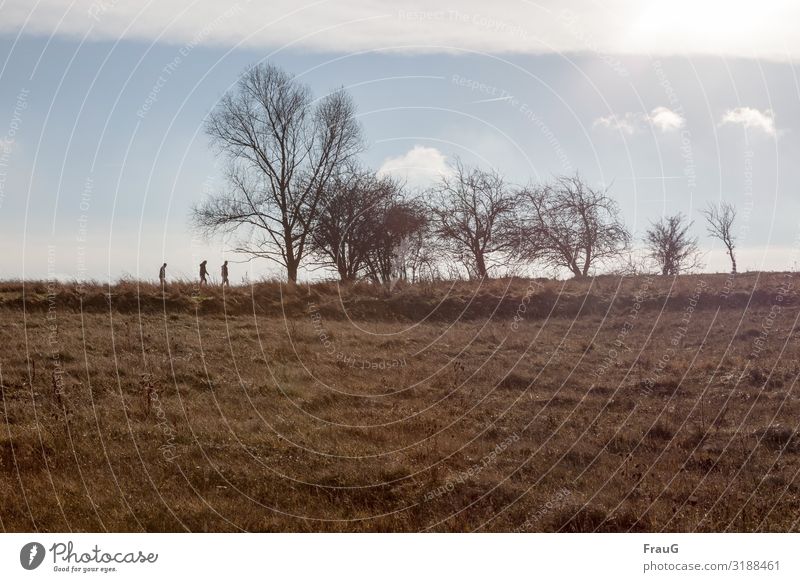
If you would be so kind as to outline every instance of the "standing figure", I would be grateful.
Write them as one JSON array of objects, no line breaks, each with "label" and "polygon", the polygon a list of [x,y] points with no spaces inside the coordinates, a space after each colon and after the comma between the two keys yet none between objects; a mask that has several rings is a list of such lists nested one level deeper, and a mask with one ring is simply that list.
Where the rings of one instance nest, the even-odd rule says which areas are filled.
[{"label": "standing figure", "polygon": [[226,260],[222,266],[221,269],[222,285],[224,286],[228,286],[229,288],[228,271],[228,261]]},{"label": "standing figure", "polygon": [[206,284],[207,286],[207,281],[206,277],[208,272],[206,266],[207,262],[208,261],[204,260],[200,263],[200,285]]},{"label": "standing figure", "polygon": [[159,278],[160,284],[163,288],[165,285],[166,271],[167,263],[163,263],[159,271]]}]

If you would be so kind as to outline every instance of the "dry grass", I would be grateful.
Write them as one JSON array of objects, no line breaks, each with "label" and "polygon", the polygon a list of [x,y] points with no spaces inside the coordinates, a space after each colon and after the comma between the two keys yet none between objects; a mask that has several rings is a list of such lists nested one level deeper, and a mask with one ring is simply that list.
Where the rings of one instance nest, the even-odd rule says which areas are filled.
[{"label": "dry grass", "polygon": [[0,284],[2,423],[0,430],[0,526],[3,530],[216,531],[654,531],[797,531],[800,458],[798,378],[797,276],[781,274],[739,276],[727,293],[725,276],[703,275],[677,279],[605,278],[564,283],[505,280],[399,288],[390,293],[364,285],[342,290],[330,283],[288,290],[273,282],[222,291],[175,283],[164,295],[155,287],[126,281],[110,289],[25,283]]}]

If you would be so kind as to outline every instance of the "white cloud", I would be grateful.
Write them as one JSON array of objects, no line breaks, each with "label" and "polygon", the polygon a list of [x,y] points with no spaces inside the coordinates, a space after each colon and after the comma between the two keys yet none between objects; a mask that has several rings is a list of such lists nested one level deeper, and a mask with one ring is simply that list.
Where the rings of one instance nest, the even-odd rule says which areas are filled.
[{"label": "white cloud", "polygon": [[191,43],[302,49],[339,52],[381,49],[435,51],[465,49],[473,51],[531,53],[590,52],[604,54],[684,55],[697,53],[788,61],[800,55],[800,35],[795,34],[795,23],[800,21],[800,3],[790,0],[772,0],[755,8],[746,0],[674,0],[670,2],[642,2],[638,0],[541,0],[537,2],[504,1],[486,4],[483,0],[440,0],[432,10],[430,0],[405,0],[400,4],[392,0],[339,0],[335,1],[279,0],[226,4],[211,0],[151,2],[142,9],[142,3],[117,0],[39,0],[7,0],[3,5],[0,32],[81,37],[88,33],[90,41],[125,38],[182,44]]},{"label": "white cloud", "polygon": [[682,128],[685,124],[685,117],[674,111],[662,106],[663,107],[657,107],[650,112],[649,121],[657,128],[663,132],[671,132]]},{"label": "white cloud", "polygon": [[593,127],[599,127],[621,132],[628,135],[632,135],[638,131],[641,119],[641,116],[633,113],[626,113],[623,115],[616,115],[612,114],[598,118],[593,122]]},{"label": "white cloud", "polygon": [[442,176],[448,174],[452,171],[447,164],[446,156],[436,148],[419,145],[415,145],[411,150],[399,156],[386,158],[378,170],[378,175],[391,175],[406,181],[411,188],[416,187],[425,188]]},{"label": "white cloud", "polygon": [[621,132],[627,135],[632,135],[645,129],[646,124],[650,123],[661,132],[665,133],[677,130],[685,125],[685,120],[682,115],[666,107],[660,106],[653,109],[649,114],[630,112],[618,115],[612,114],[595,119],[592,127],[599,127]]},{"label": "white cloud", "polygon": [[740,125],[747,129],[757,129],[763,131],[769,135],[775,135],[776,133],[774,114],[772,110],[761,111],[750,107],[739,107],[726,111],[721,120],[720,125],[732,124],[736,125]]}]

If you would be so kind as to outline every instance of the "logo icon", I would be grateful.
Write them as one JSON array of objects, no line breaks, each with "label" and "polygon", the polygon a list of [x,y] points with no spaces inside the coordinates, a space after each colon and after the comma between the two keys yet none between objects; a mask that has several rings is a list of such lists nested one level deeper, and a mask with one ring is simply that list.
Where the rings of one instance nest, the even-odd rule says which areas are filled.
[{"label": "logo icon", "polygon": [[23,546],[20,552],[20,562],[23,568],[27,570],[33,570],[40,566],[45,557],[45,549],[43,545],[37,542],[30,542]]}]

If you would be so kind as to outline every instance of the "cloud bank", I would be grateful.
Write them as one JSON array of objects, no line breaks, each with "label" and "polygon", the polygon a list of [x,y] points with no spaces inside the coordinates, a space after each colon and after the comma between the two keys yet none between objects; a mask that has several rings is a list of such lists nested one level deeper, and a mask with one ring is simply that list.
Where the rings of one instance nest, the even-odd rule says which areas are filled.
[{"label": "cloud bank", "polygon": [[42,0],[34,4],[28,0],[7,0],[3,5],[0,33],[13,34],[55,35],[96,40],[124,38],[178,44],[195,43],[266,48],[288,47],[325,52],[347,52],[369,50],[449,51],[464,50],[498,53],[537,53],[588,52],[606,54],[673,55],[704,54],[788,61],[800,54],[800,35],[795,34],[795,25],[800,19],[800,3],[784,0],[774,0],[754,8],[751,3],[740,0],[674,0],[670,2],[642,2],[638,0],[580,0],[527,2],[522,0],[502,0],[488,4],[477,0],[443,0],[433,5],[423,0],[405,0],[401,6],[391,0],[329,0],[323,1],[271,0],[267,3],[242,0],[227,5],[211,0],[183,1],[167,0],[145,4],[119,0]]}]

